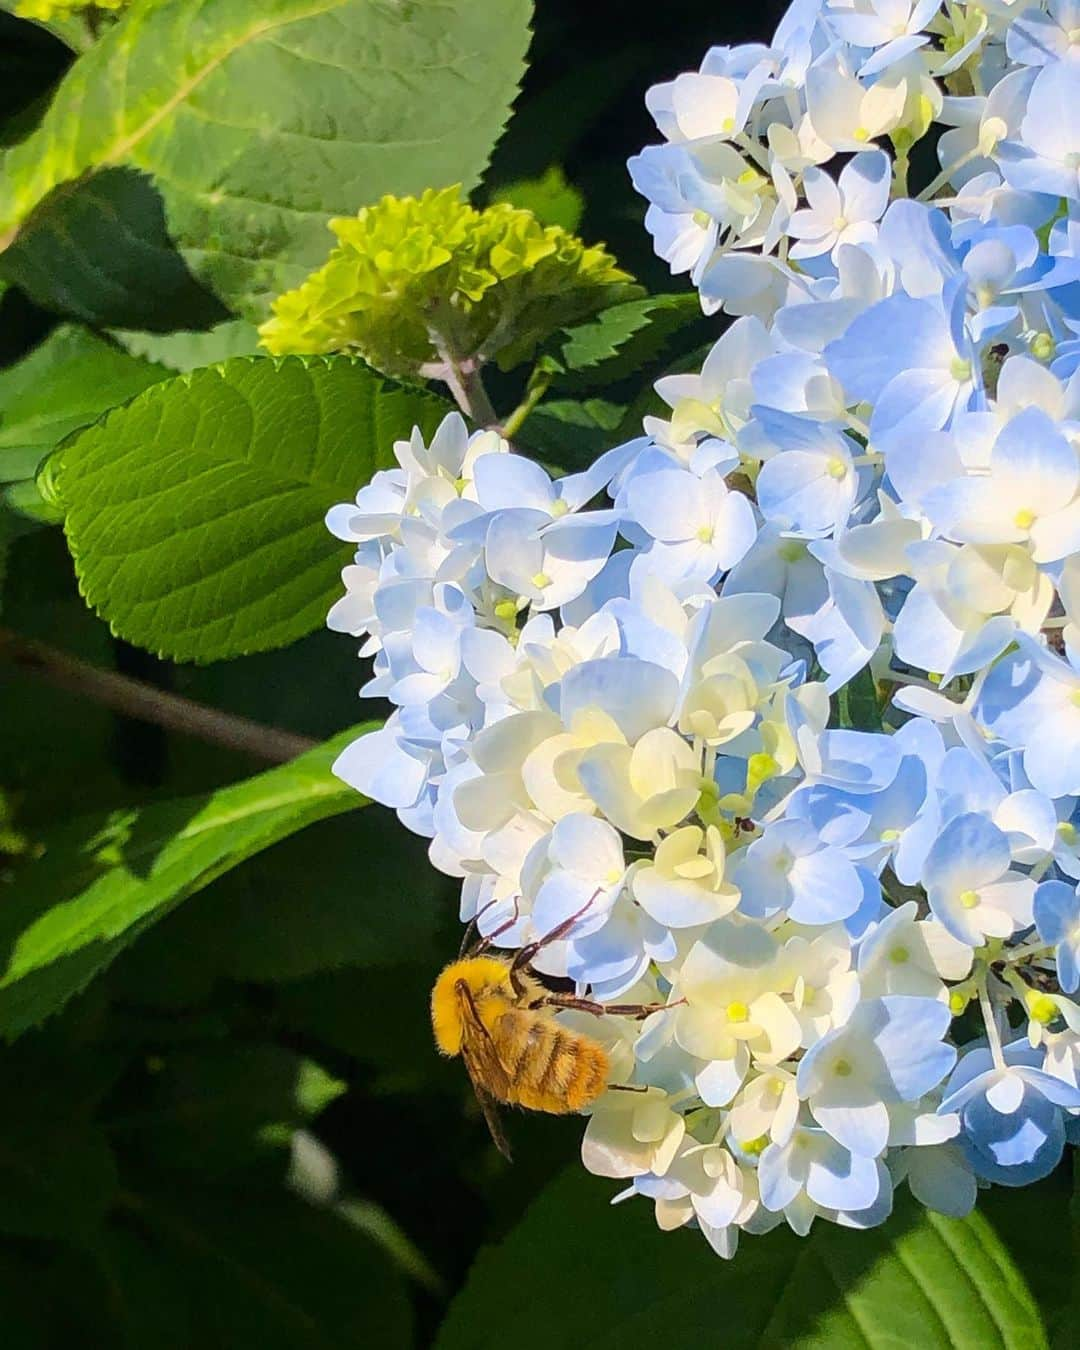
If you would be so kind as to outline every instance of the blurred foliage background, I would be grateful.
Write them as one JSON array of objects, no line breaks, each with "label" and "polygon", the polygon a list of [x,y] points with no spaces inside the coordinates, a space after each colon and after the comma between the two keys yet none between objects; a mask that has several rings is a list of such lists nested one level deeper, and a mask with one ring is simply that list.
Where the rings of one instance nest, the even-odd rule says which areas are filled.
[{"label": "blurred foliage background", "polygon": [[[0,1342],[5,1346],[195,1347],[645,1345],[879,1345],[860,1334],[859,1298],[893,1310],[928,1303],[911,1329],[928,1345],[1041,1345],[1041,1331],[1008,1330],[1026,1295],[997,1273],[1000,1320],[942,1322],[918,1278],[872,1272],[877,1240],[837,1233],[804,1245],[785,1234],[747,1242],[737,1262],[725,1267],[693,1233],[657,1234],[645,1202],[608,1212],[609,1184],[573,1171],[582,1122],[516,1115],[509,1123],[517,1159],[511,1168],[492,1149],[459,1064],[439,1062],[430,1041],[426,998],[437,971],[458,949],[456,886],[431,871],[423,846],[380,806],[318,822],[217,880],[137,941],[59,1015],[0,1051]],[[509,199],[600,241],[654,293],[680,289],[653,256],[624,160],[655,135],[642,99],[647,85],[697,65],[707,44],[768,39],[784,5],[677,0],[640,9],[610,0],[539,0],[525,86],[477,200]],[[260,760],[131,719],[43,681],[31,667],[0,658],[0,904],[17,904],[19,877],[45,838],[73,816],[203,794],[265,769]],[[321,740],[356,722],[360,671],[351,640],[320,632],[280,651],[209,666],[171,665],[114,638],[81,600],[60,530],[8,523],[15,537],[8,552],[0,624],[86,661],[286,731]],[[1020,1197],[994,1195],[984,1208],[999,1233],[964,1257],[993,1284],[995,1241],[1009,1246],[1051,1328],[1076,1328],[1068,1176],[1058,1175]],[[0,119],[10,140],[31,122],[73,54],[46,31],[0,12]],[[655,373],[696,351],[716,329],[695,323],[605,395],[610,441],[640,416],[639,394]],[[12,366],[59,322],[12,285],[0,300],[0,366]],[[892,1227],[910,1228],[909,1264],[932,1272],[939,1236],[902,1208]],[[567,434],[538,415],[529,430],[542,457],[545,432]],[[508,1238],[529,1210],[533,1227]]]}]

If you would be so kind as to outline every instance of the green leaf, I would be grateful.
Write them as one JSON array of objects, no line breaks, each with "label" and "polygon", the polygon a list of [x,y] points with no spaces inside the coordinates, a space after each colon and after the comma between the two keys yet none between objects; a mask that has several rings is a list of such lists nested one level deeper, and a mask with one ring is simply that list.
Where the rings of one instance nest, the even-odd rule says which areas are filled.
[{"label": "green leaf", "polygon": [[0,372],[0,481],[9,482],[31,477],[46,454],[69,434],[96,421],[100,415],[169,376],[168,370],[129,354],[81,327],[67,325],[54,329],[50,336],[19,363]]},{"label": "green leaf", "polygon": [[173,371],[185,373],[206,366],[219,363],[234,357],[255,355],[260,353],[258,332],[255,326],[242,319],[232,319],[220,323],[206,331],[178,331],[166,334],[159,334],[129,330],[114,330],[111,335],[127,350],[134,355],[160,364]]},{"label": "green leaf", "polygon": [[0,1248],[0,1305],[3,1309],[5,1344],[12,1350],[43,1350],[57,1343],[54,1324],[57,1290],[47,1289],[37,1252],[31,1253],[6,1245]]},{"label": "green leaf", "polygon": [[0,247],[26,227],[41,230],[75,183],[119,165],[151,173],[164,199],[169,231],[195,274],[240,313],[263,318],[271,296],[298,284],[328,253],[327,221],[391,192],[400,195],[459,182],[474,187],[506,121],[523,69],[532,6],[527,0],[439,0],[262,0],[137,0],[125,17],[71,67],[38,130],[8,155],[0,198]]},{"label": "green leaf", "polygon": [[881,712],[875,681],[869,667],[863,667],[854,678],[837,691],[836,700],[837,723],[841,728],[881,732]]},{"label": "green leaf", "polygon": [[401,1272],[428,1292],[441,1299],[446,1297],[446,1283],[434,1269],[420,1250],[380,1205],[365,1200],[344,1200],[335,1207],[336,1213],[382,1248]]},{"label": "green leaf", "polygon": [[182,1006],[206,1000],[219,980],[271,982],[297,981],[321,971],[342,971],[342,1006],[350,1003],[358,1018],[385,1044],[387,1029],[372,1023],[368,998],[358,999],[358,990],[376,987],[394,997],[394,984],[403,984],[397,963],[409,962],[421,969],[418,1002],[422,1036],[411,1048],[431,1051],[425,1003],[437,969],[456,940],[454,931],[456,907],[453,884],[429,865],[424,841],[400,827],[383,808],[319,823],[249,859],[171,915],[114,969],[119,998],[156,1008]]},{"label": "green leaf", "polygon": [[204,931],[216,944],[218,969],[235,980],[291,980],[347,965],[370,970],[400,961],[404,952],[416,961],[438,961],[436,939],[441,917],[454,911],[453,887],[429,864],[424,841],[407,832],[381,807],[359,819],[328,821],[294,839],[286,840],[221,880],[198,904]]},{"label": "green leaf", "polygon": [[[501,1245],[482,1250],[436,1341],[437,1350],[482,1350],[502,1344],[503,1328],[513,1324],[515,1350],[549,1350],[552,1345],[588,1345],[594,1350],[651,1345],[722,1345],[725,1350],[891,1350],[908,1345],[933,1350],[1045,1350],[1046,1338],[1032,1296],[988,1223],[979,1214],[961,1222],[940,1217],[899,1196],[896,1214],[884,1227],[858,1232],[819,1221],[808,1238],[799,1239],[785,1227],[764,1236],[743,1236],[735,1259],[724,1263],[697,1232],[660,1233],[645,1201],[611,1209],[605,1184],[575,1169],[550,1186]],[[566,1337],[569,1316],[573,1317],[573,1337]]]},{"label": "green leaf", "polygon": [[386,380],[353,358],[237,359],[157,385],[64,448],[55,482],[66,513],[65,529],[84,597],[120,637],[174,659],[210,661],[285,645],[320,626],[341,589],[339,574],[350,555],[326,530],[322,517],[331,505],[351,498],[378,468],[393,464],[392,442],[408,436],[414,424],[431,433],[448,406],[431,394]]},{"label": "green leaf", "polygon": [[11,1039],[59,1009],[140,934],[176,905],[254,853],[313,822],[365,805],[365,799],[330,774],[330,766],[337,753],[358,733],[356,728],[287,764],[210,794],[75,820],[45,839],[45,855],[25,868],[0,891],[0,1034]]},{"label": "green leaf", "polygon": [[[383,1251],[362,1232],[330,1211],[317,1209],[286,1193],[251,1189],[163,1188],[140,1187],[125,1198],[152,1264],[169,1275],[169,1283],[185,1306],[192,1335],[179,1343],[205,1350],[230,1350],[257,1345],[261,1350],[338,1350],[366,1345],[384,1350],[407,1350],[411,1345],[411,1313],[403,1279]],[[134,1286],[143,1280],[148,1264],[126,1252],[121,1261],[109,1260],[110,1271],[120,1278],[113,1304],[126,1312]],[[134,1302],[144,1320],[107,1343],[138,1350],[157,1345],[152,1308],[136,1294]]]},{"label": "green leaf", "polygon": [[[96,1235],[87,1255],[80,1252],[81,1276],[86,1287],[74,1286],[83,1295],[78,1304],[79,1327],[74,1334],[115,1350],[189,1350],[198,1343],[192,1325],[191,1304],[198,1295],[185,1287],[177,1271],[165,1266],[156,1250],[136,1232],[112,1223]],[[72,1283],[63,1281],[65,1300],[71,1300]]]},{"label": "green leaf", "polygon": [[589,322],[568,330],[560,352],[561,362],[572,372],[586,371],[589,384],[610,383],[641,370],[641,366],[656,356],[671,336],[681,328],[701,319],[700,303],[694,293],[646,296],[609,307]]},{"label": "green leaf", "polygon": [[118,1187],[113,1153],[94,1117],[101,1101],[112,1088],[123,1066],[122,1058],[70,1034],[73,1028],[59,1019],[47,1029],[27,1036],[17,1045],[4,1049],[3,1076],[12,1089],[6,1094],[0,1118],[0,1232],[30,1237],[84,1238],[100,1225]]},{"label": "green leaf", "polygon": [[[1076,1317],[1080,1309],[1080,1228],[1073,1229],[1069,1203],[1073,1192],[1071,1166],[1076,1151],[1068,1148],[1065,1161],[1047,1178],[1020,1188],[994,1186],[979,1194],[979,1208],[1008,1246],[1010,1256],[1022,1272],[1032,1292],[1054,1348],[1064,1350],[1075,1340]],[[1063,1270],[1072,1273],[1069,1279],[1062,1279]]]},{"label": "green leaf", "polygon": [[76,183],[69,184],[50,201],[48,209],[35,213],[6,251],[0,251],[0,275],[19,286],[38,305],[97,327],[201,328],[220,320],[228,314],[220,301],[195,280],[169,236],[161,194],[145,175],[116,167]]},{"label": "green leaf", "polygon": [[578,189],[568,182],[561,167],[553,164],[539,178],[518,180],[501,185],[491,195],[491,204],[502,202],[531,211],[544,226],[558,226],[571,233],[577,233],[585,208],[584,196]]},{"label": "green leaf", "polygon": [[63,513],[54,502],[44,497],[38,482],[33,479],[27,479],[7,485],[0,494],[4,505],[12,514],[31,527],[61,524],[64,517]]},{"label": "green leaf", "polygon": [[622,423],[627,410],[622,406],[602,399],[580,400],[545,400],[529,416],[516,438],[533,456],[547,463],[556,464],[565,472],[586,470],[599,455],[617,443],[616,431]]},{"label": "green leaf", "polygon": [[[189,1170],[203,1177],[222,1176],[265,1155],[268,1143],[277,1153],[294,1128],[305,1124],[345,1091],[345,1085],[313,1061],[287,1048],[266,1044],[226,1043],[179,1049],[165,1056],[141,1098],[139,1109],[122,1120],[120,1138],[127,1142],[135,1131],[142,1156],[154,1158],[163,1168]],[[260,1141],[259,1133],[278,1126],[287,1128]]]},{"label": "green leaf", "polygon": [[0,1119],[0,1231],[30,1237],[82,1236],[90,1233],[101,1222],[115,1194],[117,1182],[115,1160],[101,1129],[87,1122],[40,1117],[22,1107],[12,1094]]}]

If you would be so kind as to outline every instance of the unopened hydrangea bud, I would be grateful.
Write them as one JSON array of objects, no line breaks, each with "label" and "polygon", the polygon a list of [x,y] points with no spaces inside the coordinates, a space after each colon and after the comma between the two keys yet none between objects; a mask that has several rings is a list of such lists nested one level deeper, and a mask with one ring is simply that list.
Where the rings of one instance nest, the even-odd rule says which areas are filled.
[{"label": "unopened hydrangea bud", "polygon": [[608,305],[641,293],[601,246],[589,246],[558,226],[543,227],[531,213],[501,202],[479,211],[461,200],[459,187],[425,191],[419,198],[386,196],[353,218],[336,218],[329,223],[338,240],[326,264],[298,287],[275,300],[273,317],[259,329],[263,344],[273,355],[354,350],[385,373],[435,373],[440,361],[497,361],[506,369],[528,358],[542,341],[563,326],[584,320]]}]

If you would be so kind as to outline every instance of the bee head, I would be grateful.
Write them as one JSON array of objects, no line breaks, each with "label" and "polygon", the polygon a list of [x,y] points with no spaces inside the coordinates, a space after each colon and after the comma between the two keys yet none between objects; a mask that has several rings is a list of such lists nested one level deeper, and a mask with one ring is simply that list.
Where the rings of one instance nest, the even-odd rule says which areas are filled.
[{"label": "bee head", "polygon": [[495,994],[510,1001],[514,996],[509,977],[509,964],[504,958],[485,955],[464,958],[447,965],[438,978],[431,995],[431,1012],[435,1041],[440,1052],[453,1057],[460,1053],[464,1030],[463,1000],[460,986],[464,986],[482,1016],[485,1003]]}]

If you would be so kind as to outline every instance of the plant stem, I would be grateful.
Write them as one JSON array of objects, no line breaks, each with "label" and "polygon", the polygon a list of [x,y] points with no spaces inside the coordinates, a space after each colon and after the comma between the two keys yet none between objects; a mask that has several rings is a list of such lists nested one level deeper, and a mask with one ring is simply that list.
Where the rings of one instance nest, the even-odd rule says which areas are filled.
[{"label": "plant stem", "polygon": [[1000,1070],[1006,1067],[1004,1059],[999,1029],[989,995],[987,984],[987,972],[984,971],[978,985],[978,997],[991,1054],[995,1068]]},{"label": "plant stem", "polygon": [[460,368],[460,382],[466,398],[466,411],[476,424],[483,427],[494,427],[499,419],[491,403],[481,377],[479,366],[466,365]]},{"label": "plant stem", "polygon": [[502,428],[502,434],[509,439],[515,435],[548,391],[553,377],[552,371],[536,368],[530,375],[525,395],[521,402],[507,418]]},{"label": "plant stem", "polygon": [[1025,960],[1035,955],[1047,955],[1053,951],[1053,944],[1048,944],[1038,939],[1017,948],[1007,950],[1003,957],[1004,961],[1010,964]]},{"label": "plant stem", "polygon": [[46,644],[30,639],[0,627],[0,658],[51,684],[109,708],[120,715],[153,724],[274,763],[284,763],[313,748],[316,742],[306,737],[261,724],[244,717],[214,709],[116,672],[101,669]]},{"label": "plant stem", "polygon": [[433,325],[429,330],[429,338],[440,359],[421,367],[420,373],[430,378],[438,378],[447,385],[459,408],[478,426],[494,427],[498,419],[484,386],[480,372],[480,360],[475,356],[463,359],[456,358],[438,330]]},{"label": "plant stem", "polygon": [[981,147],[978,145],[961,155],[951,163],[943,167],[939,173],[918,195],[916,200],[924,202],[931,200],[936,192],[949,183],[952,175],[958,170],[964,167],[982,153]]}]

